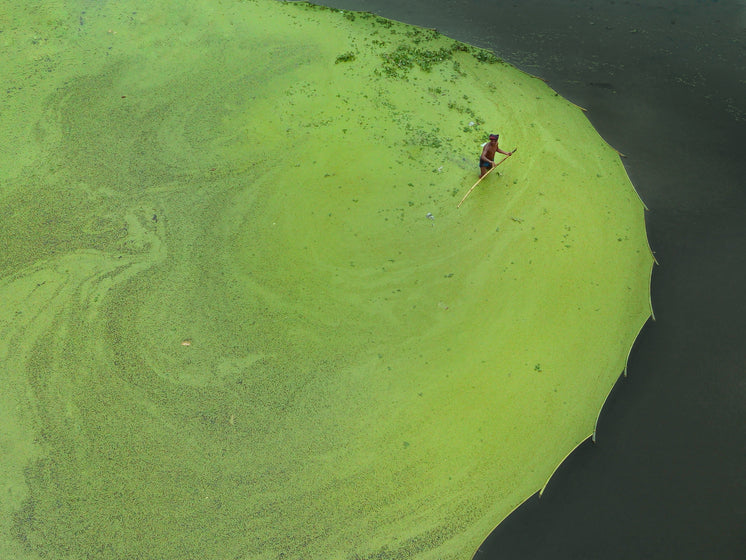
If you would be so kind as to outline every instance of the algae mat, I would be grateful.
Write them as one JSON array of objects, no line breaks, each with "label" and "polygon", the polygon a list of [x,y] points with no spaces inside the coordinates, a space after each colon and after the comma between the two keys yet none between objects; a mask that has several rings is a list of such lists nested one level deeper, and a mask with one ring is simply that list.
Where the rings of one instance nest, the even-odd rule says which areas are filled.
[{"label": "algae mat", "polygon": [[[0,203],[0,450],[0,557],[26,559],[469,558],[496,523],[545,484],[560,461],[593,431],[598,412],[624,365],[635,336],[650,315],[649,278],[653,261],[644,232],[644,210],[618,158],[577,109],[541,83],[481,51],[428,31],[364,14],[272,2],[49,2],[2,1]],[[521,148],[456,208],[476,177],[480,144],[495,130],[504,149]]]}]

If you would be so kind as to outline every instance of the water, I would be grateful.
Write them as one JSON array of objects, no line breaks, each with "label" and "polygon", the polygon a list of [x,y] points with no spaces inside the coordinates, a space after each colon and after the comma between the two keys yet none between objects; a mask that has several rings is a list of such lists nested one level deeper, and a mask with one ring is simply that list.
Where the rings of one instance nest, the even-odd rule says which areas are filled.
[{"label": "water", "polygon": [[626,155],[627,170],[650,209],[647,232],[660,264],[654,272],[652,292],[657,321],[646,326],[630,358],[629,377],[616,386],[600,419],[597,444],[586,443],[563,465],[541,499],[533,498],[494,531],[478,555],[479,559],[564,558],[741,559],[746,553],[746,490],[743,475],[746,470],[746,369],[743,283],[746,278],[746,157],[746,4],[741,1],[630,2],[597,0],[587,1],[458,2],[369,0],[332,3],[344,9],[363,9],[437,29],[456,38],[491,48],[507,60],[546,79],[554,89],[588,110],[589,119],[609,142]]},{"label": "water", "polygon": [[[541,500],[532,499],[504,523],[483,546],[479,558],[703,558],[741,558],[743,551],[744,399],[742,337],[744,329],[740,292],[744,274],[744,167],[740,153],[744,144],[744,23],[742,2],[629,3],[599,2],[427,2],[338,3],[340,7],[380,11],[382,15],[434,27],[453,37],[492,48],[502,57],[545,78],[566,97],[589,110],[588,116],[605,138],[627,156],[627,169],[650,208],[648,235],[661,263],[654,276],[653,295],[658,322],[647,325],[631,356],[629,378],[619,384],[606,405],[595,445],[585,443],[562,467]],[[189,543],[175,543],[169,552],[177,556],[179,546],[201,547],[204,533],[217,540],[232,527],[221,526],[216,510],[246,507],[243,495],[220,490],[237,481],[179,475],[212,454],[211,463],[231,472],[242,463],[243,439],[228,434],[245,429],[237,397],[212,402],[201,389],[205,367],[216,360],[210,353],[224,317],[258,304],[251,300],[215,308],[206,293],[225,282],[215,270],[248,269],[272,255],[214,266],[215,254],[183,239],[229,240],[251,248],[252,237],[234,224],[220,222],[218,230],[192,231],[197,221],[183,218],[205,210],[198,205],[218,176],[232,186],[221,205],[238,209],[247,201],[229,197],[242,190],[242,174],[251,172],[250,164],[235,175],[204,157],[211,152],[180,145],[167,157],[182,169],[165,169],[161,161],[119,160],[117,153],[135,153],[136,139],[129,136],[127,103],[134,103],[148,80],[168,79],[169,72],[143,77],[135,70],[119,86],[128,88],[113,99],[103,99],[96,80],[79,80],[71,90],[90,104],[72,104],[60,93],[59,104],[73,118],[121,142],[96,146],[105,156],[95,176],[99,190],[80,188],[81,198],[62,197],[39,183],[34,192],[56,223],[55,231],[77,230],[69,216],[110,198],[130,196],[108,180],[113,170],[143,182],[164,185],[150,197],[132,198],[125,227],[104,212],[83,223],[82,233],[28,248],[48,255],[82,247],[75,259],[60,262],[56,272],[69,280],[64,285],[27,275],[32,298],[56,297],[91,302],[103,295],[113,277],[136,273],[141,253],[149,252],[158,264],[158,231],[178,214],[185,229],[166,241],[184,268],[153,267],[150,280],[169,287],[170,300],[147,295],[148,287],[130,282],[120,296],[143,315],[143,331],[126,340],[118,334],[133,332],[112,320],[99,332],[82,333],[76,346],[65,348],[66,337],[41,336],[29,361],[38,373],[41,412],[60,419],[60,433],[116,434],[124,444],[134,435],[180,432],[179,442],[152,436],[151,449],[163,449],[163,461],[140,474],[153,485],[137,485],[131,501],[156,520],[175,507],[167,491],[154,496],[153,488],[185,489],[201,501],[175,524],[193,523]],[[43,373],[53,358],[63,370],[106,337],[117,341],[117,359],[139,370],[134,356],[156,336],[168,337],[170,355],[146,356],[151,362],[184,364],[183,395],[160,395],[158,380],[109,378],[103,385],[84,367],[46,393]],[[66,530],[85,532],[96,547],[96,525],[70,526],[60,503],[70,493],[52,483],[61,469],[76,470],[73,459],[67,464],[41,461],[25,472],[43,487],[47,517],[60,519],[49,539],[67,542]],[[114,446],[99,454],[97,485],[80,493],[97,522],[102,506],[116,510],[116,499],[107,499],[123,484],[117,470],[106,463],[114,458],[142,466],[142,456],[134,446]],[[157,397],[173,417],[150,423],[146,398],[135,410],[119,397],[129,383]],[[181,104],[165,99],[163,116],[220,131],[222,113],[193,109],[186,115],[167,112]],[[217,369],[227,379],[256,363],[270,371],[263,355],[242,355],[245,362],[230,360]],[[27,83],[43,82],[45,42],[28,29],[38,71]],[[257,333],[248,324],[229,336],[234,350],[257,346]],[[433,232],[445,221],[441,209],[418,207],[411,211]],[[284,347],[284,319],[293,309],[276,309],[277,340],[258,341],[268,348]],[[58,322],[74,330],[92,319],[73,305]],[[26,131],[52,140],[63,131],[41,127],[20,129],[9,145],[21,145]],[[114,111],[111,130],[100,130],[86,107]],[[106,260],[84,249],[108,244],[126,257]],[[88,395],[91,411],[83,425],[74,406],[78,395]],[[249,146],[233,153],[228,147],[219,159],[237,166]],[[194,75],[190,108],[209,90]],[[115,44],[117,27],[132,24],[124,18],[100,29]],[[46,227],[39,214],[15,216],[37,230]],[[85,158],[73,140],[58,158]],[[168,37],[175,47],[164,64],[184,61],[177,39]],[[279,224],[291,230],[308,219],[305,206],[298,210],[298,220]],[[234,80],[237,73],[223,60],[221,79]],[[243,95],[223,99],[224,109],[235,110]],[[165,139],[144,133],[139,141],[168,144]],[[49,432],[43,436],[62,448],[67,440]],[[34,525],[33,512],[21,510],[17,518]],[[122,526],[138,528],[137,519],[121,516]],[[95,20],[80,16],[82,35]],[[280,457],[267,462],[271,467],[293,462]],[[194,313],[212,319],[204,324],[188,318]],[[364,234],[365,224],[355,220],[351,227]],[[452,312],[447,303],[437,302],[437,310]],[[112,274],[94,275],[103,264]],[[191,139],[197,128],[181,131]],[[86,390],[95,380],[96,396]],[[265,233],[278,224],[267,220]],[[309,93],[298,90],[297,103]],[[359,318],[344,316],[352,326]]]},{"label": "water", "polygon": [[[70,556],[99,558],[324,558],[422,556],[437,546],[439,558],[466,558],[509,510],[546,482],[560,458],[593,431],[598,410],[622,369],[637,331],[650,315],[648,292],[651,259],[644,230],[644,210],[615,151],[599,138],[580,110],[531,77],[442,35],[376,18],[265,2],[214,4],[206,0],[177,11],[167,4],[60,2],[37,10],[16,8],[2,38],[7,97],[2,100],[3,163],[0,336],[3,499],[0,503],[0,556],[18,558]],[[455,203],[476,177],[476,159],[487,122],[498,122],[517,155],[481,184],[460,210]],[[402,35],[428,50],[399,46]],[[598,340],[574,352],[578,340]],[[511,104],[494,103],[497,92]]]}]

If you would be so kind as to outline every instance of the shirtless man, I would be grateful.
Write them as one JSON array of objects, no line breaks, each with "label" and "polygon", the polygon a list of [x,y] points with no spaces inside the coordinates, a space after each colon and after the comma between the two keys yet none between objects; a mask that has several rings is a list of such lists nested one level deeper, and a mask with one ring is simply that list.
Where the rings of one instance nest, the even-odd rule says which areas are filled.
[{"label": "shirtless man", "polygon": [[507,156],[511,156],[513,152],[505,152],[498,147],[498,141],[499,135],[495,134],[489,134],[489,141],[484,146],[481,154],[479,163],[480,171],[480,178],[484,176],[490,169],[496,165],[494,161],[495,153],[498,152]]}]

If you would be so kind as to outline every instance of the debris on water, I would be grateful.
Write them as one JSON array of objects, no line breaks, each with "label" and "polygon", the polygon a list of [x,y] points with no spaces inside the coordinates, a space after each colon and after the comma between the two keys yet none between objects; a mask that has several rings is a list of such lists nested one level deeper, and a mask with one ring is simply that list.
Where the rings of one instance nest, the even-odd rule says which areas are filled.
[{"label": "debris on water", "polygon": [[428,212],[426,215],[427,218],[434,221],[434,217],[432,213]]}]

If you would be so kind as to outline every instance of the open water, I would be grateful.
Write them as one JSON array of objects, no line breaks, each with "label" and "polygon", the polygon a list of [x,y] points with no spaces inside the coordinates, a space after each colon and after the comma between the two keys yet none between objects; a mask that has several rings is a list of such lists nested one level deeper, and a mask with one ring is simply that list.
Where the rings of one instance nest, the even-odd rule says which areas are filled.
[{"label": "open water", "polygon": [[599,424],[597,442],[584,444],[560,468],[541,499],[533,497],[501,524],[477,553],[479,560],[511,558],[542,559],[740,559],[746,557],[746,355],[744,351],[746,256],[746,2],[735,0],[626,1],[618,0],[480,0],[336,0],[327,3],[339,8],[371,11],[386,17],[436,29],[457,39],[492,49],[500,57],[547,80],[556,91],[588,110],[588,117],[603,137],[622,153],[629,174],[649,209],[647,234],[660,264],[653,273],[652,296],[657,321],[647,324],[632,351],[627,378],[620,381],[607,402]]}]

